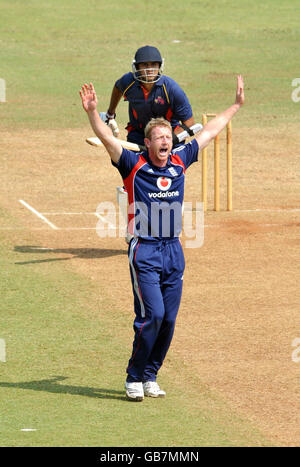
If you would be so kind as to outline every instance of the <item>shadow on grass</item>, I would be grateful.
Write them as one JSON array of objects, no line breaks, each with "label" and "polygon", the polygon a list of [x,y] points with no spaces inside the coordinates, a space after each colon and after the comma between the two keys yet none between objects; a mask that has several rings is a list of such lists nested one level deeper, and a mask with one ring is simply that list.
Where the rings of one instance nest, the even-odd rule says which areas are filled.
[{"label": "shadow on grass", "polygon": [[67,379],[67,377],[62,376],[58,376],[50,379],[38,380],[24,382],[14,383],[4,382],[0,382],[0,387],[23,389],[27,390],[42,391],[58,394],[68,394],[89,397],[104,399],[115,399],[123,400],[127,401],[124,391],[120,391],[109,389],[89,387],[85,386],[81,386],[63,385],[58,383],[59,381],[63,381]]},{"label": "shadow on grass", "polygon": [[98,259],[119,255],[127,255],[127,249],[121,250],[106,249],[84,248],[73,248],[57,249],[45,248],[37,246],[31,245],[26,245],[24,246],[15,246],[14,251],[22,253],[35,253],[42,254],[46,253],[57,254],[66,254],[73,255],[72,257],[60,258],[51,258],[34,260],[15,262],[15,264],[20,265],[58,261],[62,261],[69,260],[74,258],[91,259],[100,258]]}]

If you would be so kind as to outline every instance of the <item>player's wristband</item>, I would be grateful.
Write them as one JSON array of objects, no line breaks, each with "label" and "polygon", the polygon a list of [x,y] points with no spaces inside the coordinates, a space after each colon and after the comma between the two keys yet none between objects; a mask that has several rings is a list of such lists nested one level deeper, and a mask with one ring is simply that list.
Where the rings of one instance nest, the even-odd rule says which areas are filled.
[{"label": "player's wristband", "polygon": [[106,113],[106,116],[108,120],[113,119],[117,118],[116,117],[116,113],[111,114],[108,110]]},{"label": "player's wristband", "polygon": [[173,132],[172,136],[173,146],[178,145],[180,142],[176,134]]},{"label": "player's wristband", "polygon": [[187,133],[191,136],[195,135],[194,134],[193,130],[191,130],[188,126],[183,123],[182,122],[181,126],[186,132],[187,130]]}]

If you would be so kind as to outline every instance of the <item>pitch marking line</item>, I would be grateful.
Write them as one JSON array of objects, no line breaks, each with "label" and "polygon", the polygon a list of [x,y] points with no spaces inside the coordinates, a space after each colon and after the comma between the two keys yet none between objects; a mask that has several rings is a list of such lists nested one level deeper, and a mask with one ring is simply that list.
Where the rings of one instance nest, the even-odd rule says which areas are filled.
[{"label": "pitch marking line", "polygon": [[40,213],[26,202],[25,201],[20,199],[19,202],[29,210],[35,214],[38,217],[48,224],[51,228],[55,230],[59,230],[59,228],[47,219],[44,215]]},{"label": "pitch marking line", "polygon": [[239,209],[232,211],[235,212],[274,212],[288,212],[286,213],[295,212],[300,212],[300,208],[290,208],[282,209],[280,208],[276,209],[268,208],[264,208],[262,209],[249,209],[239,210]]},{"label": "pitch marking line", "polygon": [[[245,212],[246,213],[251,212],[255,213],[260,212],[274,212],[274,213],[278,212],[282,213],[284,212],[289,213],[296,212],[300,212],[300,208],[259,208],[257,209],[234,209],[231,213],[237,212],[241,213]],[[51,216],[52,215],[58,216],[61,215],[97,215],[99,214],[95,211],[96,212],[44,212],[40,214]],[[203,212],[200,210],[192,210],[194,212]],[[186,209],[189,213],[192,209]]]},{"label": "pitch marking line", "polygon": [[[118,228],[110,223],[108,220],[103,218],[99,213],[95,212],[48,212],[40,213],[26,202],[23,200],[19,200],[19,202],[50,226],[52,229],[57,230],[69,231],[92,230],[105,230],[98,227],[78,227],[65,227],[60,228],[46,218],[45,215],[49,216],[53,215],[57,216],[62,215],[91,215],[95,216],[107,225],[108,229],[117,230]],[[284,212],[289,213],[296,212],[300,212],[300,208],[288,208],[284,209],[280,208],[260,208],[256,209],[239,209],[233,211],[242,213],[251,212],[255,213],[262,212]],[[268,227],[285,225],[280,223],[258,223],[257,226],[264,226]],[[212,228],[219,227],[219,224],[205,224],[203,228]],[[15,229],[7,227],[0,227],[0,230],[15,230]],[[38,228],[34,228],[31,230],[42,230],[44,229]]]},{"label": "pitch marking line", "polygon": [[45,212],[41,213],[41,214],[49,216],[54,215],[54,216],[65,215],[90,215],[95,216],[97,214],[95,210],[94,212]]},{"label": "pitch marking line", "polygon": [[115,229],[116,227],[104,218],[99,213],[95,212],[95,216],[104,223],[107,224],[108,228],[111,229]]},{"label": "pitch marking line", "polygon": [[[65,231],[87,231],[91,230],[92,232],[93,230],[102,231],[100,230],[106,231],[107,229],[103,228],[102,229],[98,227],[59,227],[61,228],[56,228],[56,230]],[[279,227],[286,226],[286,224],[284,223],[256,223],[255,225],[259,226],[260,227]],[[0,227],[0,231],[5,231],[3,230],[10,231],[23,231],[28,229],[23,228],[7,227]],[[204,228],[220,228],[220,224],[206,224],[205,223]],[[32,228],[28,230],[34,231],[45,231],[48,229],[44,228]],[[110,230],[117,230],[120,228],[112,225],[107,227],[109,231]],[[291,225],[288,227],[294,227],[296,228],[300,226],[296,225]]]}]

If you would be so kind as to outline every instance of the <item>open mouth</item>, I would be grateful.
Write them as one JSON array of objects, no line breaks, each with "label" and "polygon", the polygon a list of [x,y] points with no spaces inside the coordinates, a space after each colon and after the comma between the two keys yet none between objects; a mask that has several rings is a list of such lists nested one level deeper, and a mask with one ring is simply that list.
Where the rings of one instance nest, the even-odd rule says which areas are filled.
[{"label": "open mouth", "polygon": [[159,154],[162,156],[164,156],[168,154],[168,148],[166,147],[167,148],[162,148],[159,150]]}]

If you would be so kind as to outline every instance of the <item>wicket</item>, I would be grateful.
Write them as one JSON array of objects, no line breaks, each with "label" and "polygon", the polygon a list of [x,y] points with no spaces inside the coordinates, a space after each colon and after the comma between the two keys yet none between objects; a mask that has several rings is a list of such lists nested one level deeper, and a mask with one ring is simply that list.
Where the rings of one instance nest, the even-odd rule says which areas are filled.
[{"label": "wicket", "polygon": [[[226,149],[227,171],[227,211],[232,211],[232,131],[231,120],[226,127]],[[214,211],[220,211],[220,139],[218,134],[214,140]],[[202,150],[202,198],[204,211],[207,211],[207,148]],[[207,122],[208,118],[217,116],[215,114],[202,114],[202,121],[203,127]]]}]

